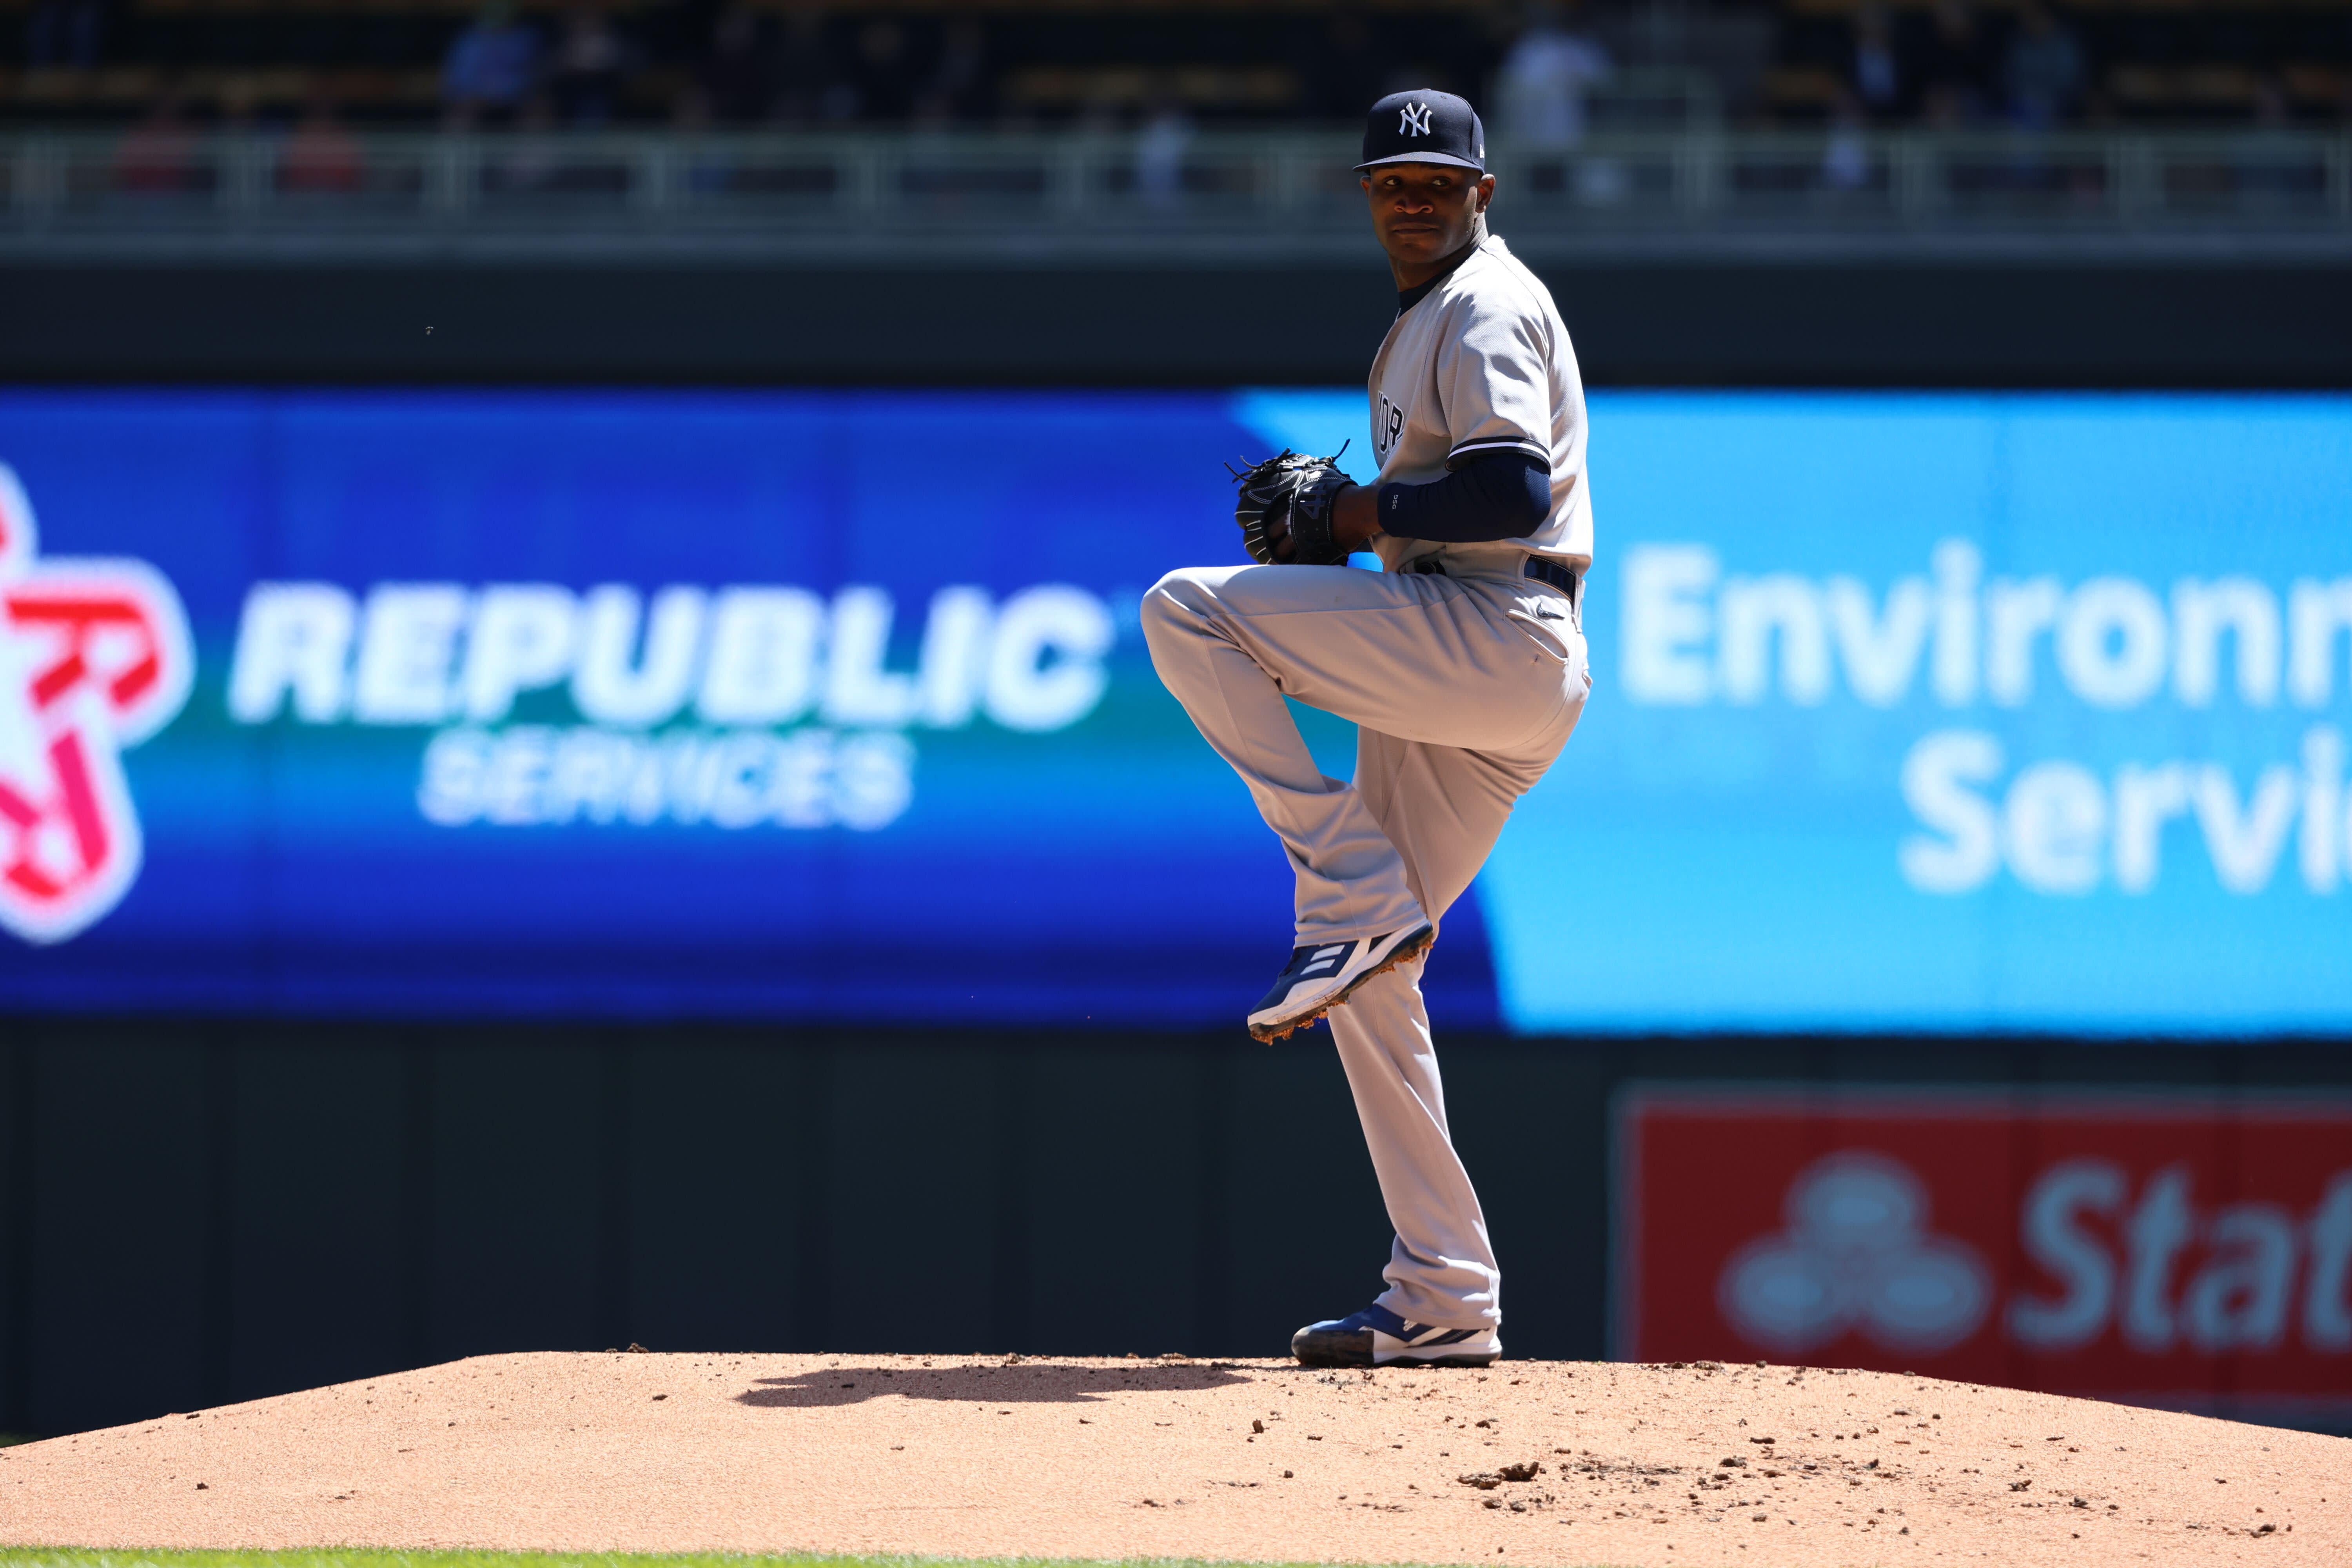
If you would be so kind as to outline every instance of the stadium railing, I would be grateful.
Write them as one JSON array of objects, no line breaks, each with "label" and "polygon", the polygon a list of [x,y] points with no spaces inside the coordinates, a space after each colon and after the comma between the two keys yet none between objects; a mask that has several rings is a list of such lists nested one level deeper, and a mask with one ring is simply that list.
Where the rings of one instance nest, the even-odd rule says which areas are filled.
[{"label": "stadium railing", "polygon": [[[28,133],[0,142],[0,250],[436,252],[750,250],[764,254],[1140,258],[1311,256],[1361,248],[1362,220],[1349,139],[1315,134],[1204,133],[1181,142],[1106,134],[791,133],[159,134]],[[2210,133],[1877,133],[1834,130],[1809,132],[1709,131],[1600,135],[1570,151],[1496,146],[1497,226],[1529,251],[1703,249],[1731,246],[1951,250],[1990,246],[2342,249],[2352,244],[2352,135],[2271,131]]]}]

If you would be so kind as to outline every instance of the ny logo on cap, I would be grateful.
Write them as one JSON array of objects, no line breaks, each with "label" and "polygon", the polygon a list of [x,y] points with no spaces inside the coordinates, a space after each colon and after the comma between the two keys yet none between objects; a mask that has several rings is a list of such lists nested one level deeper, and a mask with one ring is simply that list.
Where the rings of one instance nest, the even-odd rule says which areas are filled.
[{"label": "ny logo on cap", "polygon": [[1401,110],[1400,132],[1417,136],[1429,134],[1431,131],[1430,121],[1432,107],[1427,104],[1408,103]]}]

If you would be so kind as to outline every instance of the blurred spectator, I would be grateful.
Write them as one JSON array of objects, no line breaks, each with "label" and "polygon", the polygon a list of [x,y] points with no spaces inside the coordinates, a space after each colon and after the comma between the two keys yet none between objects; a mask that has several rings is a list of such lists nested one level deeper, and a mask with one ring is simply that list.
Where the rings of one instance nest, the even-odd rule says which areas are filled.
[{"label": "blurred spectator", "polygon": [[950,18],[945,25],[938,60],[914,107],[917,118],[933,126],[982,120],[987,113],[985,35],[978,17],[966,16]]},{"label": "blurred spectator", "polygon": [[856,116],[870,121],[897,121],[906,119],[910,110],[912,95],[911,68],[905,26],[890,18],[877,18],[866,23],[858,34],[855,68],[856,97]]},{"label": "blurred spectator", "polygon": [[64,67],[88,69],[99,64],[104,31],[105,0],[37,0],[26,19],[25,40],[25,64],[33,68]]},{"label": "blurred spectator", "polygon": [[2008,48],[2001,76],[2011,117],[2021,128],[2039,131],[2055,127],[2070,115],[2082,90],[2085,70],[2080,47],[2041,0],[2027,0]]},{"label": "blurred spectator", "polygon": [[1182,200],[1185,161],[1194,136],[1194,125],[1177,95],[1164,84],[1154,90],[1138,143],[1136,172],[1137,187],[1146,205],[1159,210],[1173,209]]},{"label": "blurred spectator", "polygon": [[1612,75],[1612,66],[1609,53],[1592,38],[1566,30],[1559,6],[1549,0],[1538,0],[1529,7],[1527,26],[1506,56],[1498,75],[1496,92],[1502,125],[1510,136],[1525,146],[1550,149],[1571,147],[1581,140],[1586,128],[1588,90]]},{"label": "blurred spectator", "polygon": [[698,65],[691,89],[701,117],[730,124],[740,124],[758,121],[768,113],[776,97],[773,64],[758,14],[743,4],[734,4],[719,14],[712,25],[708,49]]},{"label": "blurred spectator", "polygon": [[492,0],[453,41],[444,63],[442,91],[451,124],[465,126],[485,110],[509,113],[524,103],[537,82],[541,47],[537,32],[516,17],[510,0]]},{"label": "blurred spectator", "polygon": [[184,100],[177,89],[167,89],[152,104],[145,116],[126,132],[115,152],[112,184],[117,191],[150,195],[194,193],[205,184],[198,160],[198,133],[186,117]]},{"label": "blurred spectator", "polygon": [[292,194],[352,194],[363,188],[365,182],[365,157],[360,143],[337,116],[331,94],[322,87],[312,89],[302,114],[289,137],[278,163],[276,184],[281,192]]},{"label": "blurred spectator", "polygon": [[1850,110],[1884,121],[1895,118],[1902,111],[1905,83],[1895,47],[1892,26],[1883,6],[1867,4],[1855,16],[1851,79],[1852,103],[1838,104],[1841,112]]},{"label": "blurred spectator", "polygon": [[838,121],[855,117],[858,108],[857,89],[847,80],[827,37],[822,8],[812,0],[806,0],[787,12],[781,52],[776,111],[779,117],[790,122]]},{"label": "blurred spectator", "polygon": [[552,59],[550,81],[555,110],[567,124],[591,129],[610,121],[620,96],[628,55],[625,44],[604,10],[581,5],[567,13]]},{"label": "blurred spectator", "polygon": [[1303,61],[1300,75],[1306,85],[1302,110],[1311,119],[1341,122],[1360,121],[1370,104],[1378,99],[1388,70],[1374,46],[1370,27],[1360,5],[1343,3],[1333,11],[1324,42]]},{"label": "blurred spectator", "polygon": [[1966,0],[1937,0],[1927,43],[1920,58],[1919,75],[1924,113],[1930,123],[1954,129],[1983,119],[1989,68],[1983,35]]},{"label": "blurred spectator", "polygon": [[1872,167],[1866,135],[1867,120],[1859,95],[1842,89],[1834,105],[1821,170],[1821,185],[1833,193],[1845,193],[1864,189],[1871,184]]}]

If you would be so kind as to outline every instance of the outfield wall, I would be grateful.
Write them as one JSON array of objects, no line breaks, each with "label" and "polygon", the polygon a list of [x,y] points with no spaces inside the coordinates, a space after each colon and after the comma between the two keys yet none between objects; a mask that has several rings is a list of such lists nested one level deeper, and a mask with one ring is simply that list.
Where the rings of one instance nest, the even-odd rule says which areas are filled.
[{"label": "outfield wall", "polygon": [[[1389,1237],[1339,1068],[1320,1030],[1269,1050],[1233,1032],[886,1032],[57,1021],[11,1025],[0,1047],[0,1427],[53,1435],[488,1351],[648,1344],[651,1348],[1279,1354],[1299,1321],[1356,1307],[1373,1291]],[[2158,1159],[2103,1146],[2128,1187],[2120,1206],[2073,1215],[2080,1259],[2105,1247],[2132,1283],[2134,1215],[2211,1226],[2248,1205],[2306,1226],[2324,1185],[2263,1163],[2261,1107],[2352,1093],[2352,1052],[2325,1047],[2095,1046],[2041,1040],[1513,1040],[1463,1031],[1445,1042],[1450,1109],[1506,1263],[1506,1338],[1514,1355],[1745,1355],[1977,1376],[2341,1426],[2352,1356],[2326,1345],[2327,1303],[2309,1313],[2318,1248],[2294,1253],[2273,1341],[2258,1268],[2235,1295],[2242,1245],[2176,1237],[2150,1309],[2180,1324],[2169,1347],[2135,1345],[2125,1298],[2081,1340],[2076,1373],[2002,1330],[2019,1298],[2062,1304],[2071,1285],[2007,1239],[2014,1209],[2074,1147],[2038,1112],[2097,1100],[2107,1117],[2163,1088]],[[1908,1163],[1928,1188],[1919,1246],[1974,1251],[1992,1296],[1956,1333],[1951,1300],[1895,1286],[1925,1316],[1767,1322],[1759,1341],[1706,1308],[1748,1241],[1783,1248],[1781,1208],[1812,1163],[1852,1146]],[[1674,1166],[1679,1184],[1612,1220],[1635,1086],[1745,1090],[1760,1117]],[[1907,1086],[1912,1102],[1982,1119],[1988,1091],[2016,1115],[1970,1131],[1959,1166],[1843,1096],[1859,1084]],[[1651,1258],[1647,1279],[1697,1279],[1632,1343],[1622,1248],[1640,1226],[1699,1236],[1715,1250]],[[2248,1325],[2238,1341],[2193,1342],[2204,1321]],[[1976,1188],[2012,1203],[1984,1220]],[[1612,1238],[1621,1321],[1611,1329]],[[2310,1398],[2274,1397],[2281,1376]]]},{"label": "outfield wall", "polygon": [[[1349,384],[1361,381],[1394,296],[1370,245],[1349,266],[881,266],[837,268],[720,264],[413,262],[366,267],[334,262],[15,263],[0,269],[0,379],[92,384],[561,384],[1113,386]],[[1587,377],[1599,385],[2344,387],[2352,363],[2352,289],[2340,259],[2086,261],[2053,246],[2041,259],[1865,263],[1747,257],[1547,263],[1540,268],[1571,329]]]}]

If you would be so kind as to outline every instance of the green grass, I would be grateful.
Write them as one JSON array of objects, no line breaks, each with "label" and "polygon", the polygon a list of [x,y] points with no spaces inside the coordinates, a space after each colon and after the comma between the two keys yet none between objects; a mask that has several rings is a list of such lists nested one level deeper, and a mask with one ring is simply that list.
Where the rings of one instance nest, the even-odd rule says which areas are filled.
[{"label": "green grass", "polygon": [[1119,1564],[1034,1558],[972,1560],[903,1556],[790,1555],[523,1552],[484,1551],[409,1551],[362,1548],[303,1549],[282,1551],[165,1551],[0,1547],[0,1568],[1259,1568],[1263,1565],[1174,1559],[1129,1559]]},{"label": "green grass", "polygon": [[0,1548],[0,1564],[7,1568],[924,1568],[935,1563],[946,1568],[947,1560],[898,1557],[856,1557],[805,1554],[764,1556],[711,1553],[671,1554],[530,1552],[467,1550],[430,1551],[362,1548],[301,1549],[282,1551],[127,1550],[73,1548]]}]

